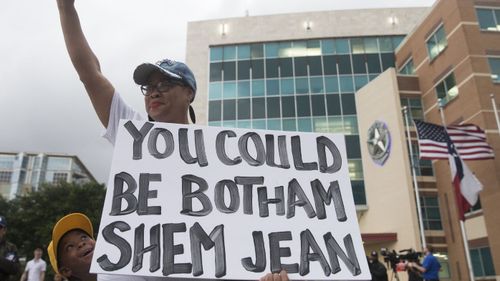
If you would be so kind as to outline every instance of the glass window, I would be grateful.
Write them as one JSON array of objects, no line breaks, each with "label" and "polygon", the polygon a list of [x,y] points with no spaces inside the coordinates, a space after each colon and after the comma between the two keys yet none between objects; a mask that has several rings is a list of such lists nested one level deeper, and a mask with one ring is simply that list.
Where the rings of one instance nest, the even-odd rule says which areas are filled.
[{"label": "glass window", "polygon": [[363,54],[354,54],[352,57],[353,74],[354,73],[367,73],[366,68],[365,59],[365,55]]},{"label": "glass window", "polygon": [[297,119],[282,119],[282,129],[285,131],[297,131],[296,120]]},{"label": "glass window", "polygon": [[500,83],[500,58],[494,57],[496,58],[488,58],[489,65],[491,70],[491,76],[492,80],[496,83]]},{"label": "glass window", "polygon": [[239,81],[238,84],[238,97],[250,97],[250,82],[248,81]]},{"label": "glass window", "polygon": [[338,77],[336,76],[326,76],[325,78],[325,82],[326,92],[329,93],[337,93],[339,92],[339,88]]},{"label": "glass window", "polygon": [[222,63],[210,63],[210,82],[215,81],[221,81],[222,79]]},{"label": "glass window", "polygon": [[295,79],[296,89],[296,93],[300,94],[309,93],[309,91],[308,78],[297,78]]},{"label": "glass window", "polygon": [[209,100],[214,100],[223,98],[222,97],[222,86],[220,82],[211,82],[209,85]]},{"label": "glass window", "polygon": [[430,196],[420,196],[421,208],[423,223],[425,230],[443,230],[442,225],[439,207],[439,204],[437,196],[428,195]]},{"label": "glass window", "polygon": [[381,55],[383,71],[391,67],[395,67],[395,58],[393,53],[382,53]]},{"label": "glass window", "polygon": [[355,99],[354,94],[350,93],[346,94],[342,94],[341,96],[342,104],[342,109],[343,115],[347,115],[356,114],[356,110]]},{"label": "glass window", "polygon": [[399,72],[400,74],[413,75],[415,74],[415,69],[412,58],[410,58],[401,68]]},{"label": "glass window", "polygon": [[341,115],[341,109],[340,100],[340,96],[338,95],[328,95],[326,96],[327,100],[327,107],[328,115],[331,116],[337,116]]},{"label": "glass window", "polygon": [[291,42],[280,42],[279,45],[279,57],[283,58],[287,57],[291,57],[292,55],[292,53]]},{"label": "glass window", "polygon": [[294,86],[294,79],[292,78],[287,78],[285,79],[281,79],[280,83],[281,85],[281,94],[284,95],[292,95],[295,93]]},{"label": "glass window", "polygon": [[348,161],[349,175],[351,180],[362,180],[363,178],[363,174],[362,163],[361,159],[349,159]]},{"label": "glass window", "polygon": [[319,56],[321,53],[320,44],[320,40],[308,40],[307,43],[307,56]]},{"label": "glass window", "polygon": [[367,84],[368,82],[368,76],[366,75],[354,75],[355,89],[357,91]]},{"label": "glass window", "polygon": [[395,36],[391,38],[393,47],[393,51],[398,47],[403,40],[405,36]]},{"label": "glass window", "polygon": [[279,59],[267,59],[266,62],[266,77],[269,78],[275,78],[279,77]]},{"label": "glass window", "polygon": [[286,118],[287,117],[294,117],[296,116],[295,111],[295,98],[292,96],[288,96],[290,97],[282,97],[281,99],[282,113],[282,117]]},{"label": "glass window", "polygon": [[324,56],[323,59],[323,66],[325,75],[337,74],[337,66],[336,57],[332,55],[328,55],[330,56]]},{"label": "glass window", "polygon": [[265,85],[264,80],[253,80],[252,83],[252,96],[255,97],[264,96],[265,94]]},{"label": "glass window", "polygon": [[279,95],[279,80],[277,79],[270,79],[266,80],[266,86],[267,96],[270,96]]},{"label": "glass window", "polygon": [[337,57],[338,66],[339,70],[339,74],[352,74],[352,70],[350,56],[348,55],[340,55],[338,56]]},{"label": "glass window", "polygon": [[267,98],[267,118],[280,118],[280,98],[278,97],[269,97],[271,98]]},{"label": "glass window", "polygon": [[343,121],[344,133],[348,135],[355,135],[359,134],[358,127],[357,117],[355,116],[350,116],[344,115],[343,117]]},{"label": "glass window", "polygon": [[[481,8],[477,8],[479,9],[476,9],[477,16],[480,27],[481,30],[494,31],[500,31],[500,25],[498,24],[499,20],[500,22],[499,13],[500,10]],[[495,11],[497,11],[497,12],[495,16]]]},{"label": "glass window", "polygon": [[474,274],[475,277],[492,276],[496,275],[493,263],[491,254],[490,247],[481,247],[479,248],[471,248],[470,251],[471,260]]},{"label": "glass window", "polygon": [[237,62],[238,64],[238,80],[243,80],[250,79],[250,65],[251,65],[249,60],[242,60]]},{"label": "glass window", "polygon": [[[381,73],[380,61],[379,56],[378,54],[367,54],[366,56],[368,68],[368,72],[372,74],[375,73]],[[388,54],[391,55],[393,54]]]},{"label": "glass window", "polygon": [[392,45],[392,41],[390,37],[380,37],[379,39],[378,37],[380,48],[380,52],[384,53],[386,52],[390,52],[392,53],[394,49],[393,49]]},{"label": "glass window", "polygon": [[257,129],[266,129],[266,121],[264,120],[252,120],[252,128]]},{"label": "glass window", "polygon": [[298,130],[298,131],[305,132],[312,132],[312,122],[311,118],[300,118],[297,120]]},{"label": "glass window", "polygon": [[293,75],[293,65],[292,58],[280,58],[280,73],[281,77],[292,77]]},{"label": "glass window", "polygon": [[248,128],[248,129],[252,127],[251,120],[238,120],[237,123],[237,127],[240,128]]},{"label": "glass window", "polygon": [[420,98],[418,97],[401,97],[401,107],[402,107],[406,106],[408,110],[408,119],[410,120],[410,124],[408,125],[413,126],[413,122],[411,122],[411,120],[422,120],[423,122],[423,116],[422,103]]},{"label": "glass window", "polygon": [[335,42],[335,49],[337,54],[349,54],[349,49],[350,51],[349,44],[349,40],[347,39],[336,39]]},{"label": "glass window", "polygon": [[229,127],[233,128],[236,127],[237,122],[234,120],[224,120],[222,123],[224,128],[225,127]]},{"label": "glass window", "polygon": [[12,171],[0,171],[0,183],[10,183],[12,176]]},{"label": "glass window", "polygon": [[307,95],[305,96],[297,96],[297,116],[302,117],[307,117],[311,116],[310,107],[310,103],[309,96]]},{"label": "glass window", "polygon": [[328,54],[334,54],[335,52],[334,44],[334,40],[332,39],[326,39],[321,41],[321,50],[323,55]]},{"label": "glass window", "polygon": [[265,52],[266,58],[274,58],[279,56],[279,44],[277,43],[266,43],[265,46]]},{"label": "glass window", "polygon": [[355,205],[366,205],[366,197],[365,190],[364,181],[360,180],[353,180],[352,182],[351,180],[352,189]]},{"label": "glass window", "polygon": [[223,59],[224,61],[231,60],[235,60],[236,56],[236,46],[224,46],[223,49]]},{"label": "glass window", "polygon": [[452,72],[450,75],[449,75],[441,82],[436,86],[436,91],[437,97],[441,100],[441,104],[444,105],[446,104],[453,99],[458,95],[458,88],[456,85],[454,75]]},{"label": "glass window", "polygon": [[313,131],[316,132],[328,132],[328,125],[326,117],[316,117],[314,118],[313,119]]},{"label": "glass window", "polygon": [[47,170],[70,170],[71,164],[71,160],[70,158],[60,157],[49,157],[48,159],[47,166]]},{"label": "glass window", "polygon": [[306,76],[308,75],[307,68],[307,57],[296,57],[294,60],[295,72],[295,76]]},{"label": "glass window", "polygon": [[308,56],[309,74],[312,76],[323,75],[321,63],[321,57],[319,56],[310,56],[309,58]]},{"label": "glass window", "polygon": [[53,176],[52,182],[54,183],[58,183],[67,182],[68,177],[68,173],[54,173]]},{"label": "glass window", "polygon": [[307,55],[307,42],[305,41],[295,41],[291,44],[293,45],[293,49],[292,54],[294,57],[305,56]]},{"label": "glass window", "polygon": [[224,82],[223,85],[223,98],[225,99],[229,99],[236,98],[237,94],[236,89],[236,82]]},{"label": "glass window", "polygon": [[313,95],[311,96],[312,110],[312,115],[315,116],[324,116],[326,115],[325,100],[325,95]]},{"label": "glass window", "polygon": [[354,92],[353,77],[350,75],[341,75],[340,77],[339,75],[340,85],[340,90],[342,93],[349,92]]},{"label": "glass window", "polygon": [[236,100],[232,99],[234,100],[224,100],[223,103],[223,120],[235,120],[236,118]]},{"label": "glass window", "polygon": [[342,117],[328,117],[329,128],[329,132],[334,133],[343,133],[343,124]]},{"label": "glass window", "polygon": [[323,78],[322,76],[318,77],[311,77],[310,80],[310,89],[311,93],[324,93]]},{"label": "glass window", "polygon": [[359,136],[357,135],[345,135],[346,149],[347,153],[347,157],[350,159],[361,158],[360,145]]},{"label": "glass window", "polygon": [[238,105],[237,109],[238,115],[238,119],[250,119],[250,99],[238,99],[237,104]]},{"label": "glass window", "polygon": [[[266,113],[265,108],[265,98],[253,98],[252,101],[252,117],[253,119],[264,118],[266,117],[265,114]],[[265,124],[264,127],[265,129]]]},{"label": "glass window", "polygon": [[263,52],[264,52],[263,48],[263,44],[259,43],[256,43],[251,45],[251,57],[252,59],[259,58],[263,58],[264,56]]},{"label": "glass window", "polygon": [[267,122],[267,129],[270,130],[281,130],[281,120],[279,119],[268,119]]},{"label": "glass window", "polygon": [[435,58],[436,56],[442,52],[447,45],[446,36],[443,25],[441,25],[429,38],[427,41],[427,48],[429,56],[431,60]]},{"label": "glass window", "polygon": [[238,54],[238,58],[239,60],[244,59],[250,59],[250,46],[248,45],[239,45],[237,49]]},{"label": "glass window", "polygon": [[221,47],[211,47],[210,50],[210,61],[212,62],[216,61],[220,61],[222,60],[223,48]]},{"label": "glass window", "polygon": [[377,42],[377,38],[364,38],[364,43],[365,53],[378,53],[379,51]]},{"label": "glass window", "polygon": [[236,63],[233,61],[229,62],[223,62],[224,81],[228,81],[235,80],[236,78]]},{"label": "glass window", "polygon": [[263,60],[253,60],[251,61],[252,69],[252,79],[260,79],[264,78],[264,69]]},{"label": "glass window", "polygon": [[364,47],[363,38],[354,38],[350,40],[351,46],[351,53],[354,54],[364,54]]}]

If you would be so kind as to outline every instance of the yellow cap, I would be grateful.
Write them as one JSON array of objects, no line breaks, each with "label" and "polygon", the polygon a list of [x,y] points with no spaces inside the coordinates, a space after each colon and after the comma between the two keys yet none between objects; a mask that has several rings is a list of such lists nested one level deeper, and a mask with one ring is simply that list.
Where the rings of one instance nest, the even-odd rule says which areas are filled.
[{"label": "yellow cap", "polygon": [[55,272],[59,274],[58,266],[57,261],[57,254],[58,244],[61,238],[68,232],[75,229],[79,229],[85,231],[93,240],[93,229],[92,224],[88,217],[83,214],[79,213],[72,213],[61,218],[55,225],[52,232],[52,240],[49,244],[47,249],[50,261],[51,264]]}]

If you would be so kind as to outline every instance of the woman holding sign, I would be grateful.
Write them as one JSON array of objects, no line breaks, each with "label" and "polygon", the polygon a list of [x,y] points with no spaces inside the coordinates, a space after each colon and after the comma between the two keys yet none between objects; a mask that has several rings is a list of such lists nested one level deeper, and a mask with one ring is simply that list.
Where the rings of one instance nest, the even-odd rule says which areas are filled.
[{"label": "woman holding sign", "polygon": [[[122,119],[146,120],[140,114],[126,104],[110,82],[101,71],[99,62],[89,45],[83,33],[74,4],[74,0],[57,0],[58,9],[66,47],[74,67],[88,94],[99,119],[106,128],[105,136],[114,146],[119,120]],[[145,106],[149,121],[188,124],[188,111],[193,124],[195,120],[194,111],[190,105],[196,94],[196,82],[193,72],[183,62],[177,62],[166,59],[155,63],[145,63],[140,65],[135,69],[133,77],[144,95]],[[268,274],[261,278],[261,281],[288,281],[287,273],[283,271],[280,273]],[[135,280],[131,277],[107,275],[108,276],[98,276],[100,280]],[[97,276],[90,274],[90,280],[94,280]]]}]

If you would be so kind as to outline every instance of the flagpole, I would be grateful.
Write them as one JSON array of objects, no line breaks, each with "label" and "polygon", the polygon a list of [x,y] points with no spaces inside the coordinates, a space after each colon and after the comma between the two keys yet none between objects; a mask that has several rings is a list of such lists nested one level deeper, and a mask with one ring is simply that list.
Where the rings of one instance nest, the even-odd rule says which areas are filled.
[{"label": "flagpole", "polygon": [[412,175],[414,186],[416,200],[419,225],[421,239],[421,243],[422,249],[426,248],[426,242],[424,230],[423,221],[421,210],[421,206],[419,194],[419,188],[416,176],[416,172],[415,167],[413,156],[413,151],[411,143],[411,139],[409,123],[408,118],[408,109],[405,105],[403,108],[405,119],[407,139],[410,155],[410,162],[412,169]]},{"label": "flagpole", "polygon": [[495,98],[493,92],[490,96],[494,111],[494,113],[497,125],[497,129],[500,135],[500,119],[499,117],[497,108]]},{"label": "flagpole", "polygon": [[[464,247],[469,273],[469,277],[471,281],[475,281],[473,272],[471,259],[470,255],[468,242],[467,235],[465,230],[465,226],[464,221],[463,222],[460,218],[460,227],[463,240]],[[444,114],[444,111],[442,107],[441,99],[438,99],[438,106],[441,118],[441,122],[446,132],[447,131],[447,127]]]}]

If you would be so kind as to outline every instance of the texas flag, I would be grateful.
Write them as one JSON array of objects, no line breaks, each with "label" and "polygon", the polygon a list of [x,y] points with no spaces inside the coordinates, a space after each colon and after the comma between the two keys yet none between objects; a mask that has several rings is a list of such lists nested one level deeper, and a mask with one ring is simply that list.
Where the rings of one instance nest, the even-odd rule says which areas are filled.
[{"label": "texas flag", "polygon": [[459,156],[455,146],[447,133],[445,132],[448,149],[448,157],[450,165],[452,178],[459,213],[459,217],[463,222],[465,219],[464,215],[470,208],[470,207],[476,204],[478,199],[478,194],[482,189],[482,185]]}]

